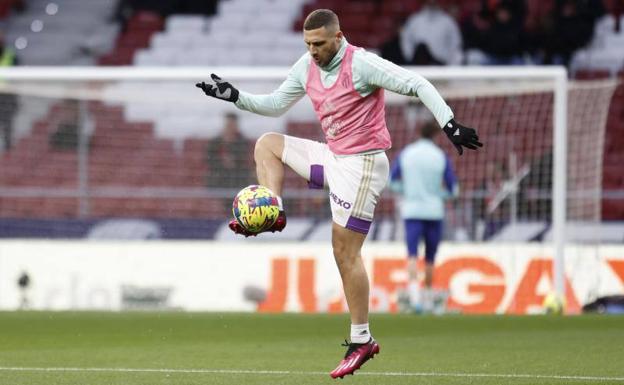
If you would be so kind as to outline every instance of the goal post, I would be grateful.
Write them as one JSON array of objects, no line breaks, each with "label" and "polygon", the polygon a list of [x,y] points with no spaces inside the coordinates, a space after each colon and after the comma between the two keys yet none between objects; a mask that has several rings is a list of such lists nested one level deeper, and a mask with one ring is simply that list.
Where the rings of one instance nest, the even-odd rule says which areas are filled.
[{"label": "goal post", "polygon": [[553,123],[554,129],[553,138],[554,146],[553,179],[553,196],[554,202],[552,214],[554,255],[554,285],[558,298],[565,298],[564,274],[565,270],[564,262],[566,237],[566,211],[567,193],[566,189],[567,177],[567,171],[566,167],[567,159],[567,137],[566,133],[567,121],[567,94],[568,90],[567,81],[567,72],[564,68],[554,69],[555,88],[554,91],[554,106]]},{"label": "goal post", "polygon": [[[46,125],[55,115],[54,110],[68,110],[61,100],[75,101],[78,106],[78,135],[75,158],[52,154],[58,162],[77,162],[73,177],[57,174],[58,186],[51,177],[44,182],[31,184],[11,173],[11,167],[19,168],[21,159],[27,159],[34,167],[46,162],[46,158],[34,160],[23,154],[9,154],[1,167],[0,197],[4,202],[0,217],[20,217],[27,198],[47,207],[65,199],[66,209],[43,215],[75,218],[129,215],[166,218],[170,215],[197,217],[205,216],[222,217],[229,213],[224,204],[212,205],[214,199],[231,200],[235,186],[243,187],[250,179],[232,175],[221,175],[223,182],[205,185],[205,178],[218,171],[204,164],[216,151],[205,144],[220,135],[225,114],[239,111],[229,103],[207,99],[194,85],[215,73],[246,92],[267,93],[278,87],[289,71],[283,67],[166,67],[14,67],[0,69],[0,93],[18,96],[26,107],[31,99],[44,106],[36,121],[20,115],[21,131],[14,135],[16,141],[32,138],[38,124]],[[560,296],[564,293],[564,255],[567,242],[566,226],[572,219],[600,221],[602,147],[607,111],[615,84],[609,81],[580,84],[570,81],[564,67],[507,67],[417,67],[409,68],[432,82],[452,108],[458,121],[477,129],[485,146],[477,152],[467,151],[461,158],[451,155],[459,172],[461,197],[458,204],[449,204],[450,230],[462,228],[466,236],[450,236],[451,239],[506,241],[505,237],[491,237],[489,227],[518,234],[518,222],[546,222],[534,226],[525,240],[552,242],[555,289]],[[249,159],[249,147],[263,132],[274,131],[320,139],[320,130],[309,101],[305,97],[281,118],[266,118],[243,112],[238,115],[242,133],[249,143],[235,150]],[[386,116],[395,147],[389,153],[390,158],[417,136],[414,128],[422,123],[428,114],[416,100],[387,92]],[[305,190],[305,183],[287,177],[284,195],[290,203],[290,212],[327,219],[326,202],[317,204],[322,193]],[[156,148],[149,148],[132,158],[133,165],[111,163],[124,161],[126,152],[132,152],[134,143],[146,134]],[[394,199],[387,191],[378,207],[379,217],[394,215]],[[130,140],[121,136],[123,129],[141,130]],[[590,139],[595,151],[581,151],[579,144]],[[180,175],[190,165],[203,174]],[[129,174],[120,179],[110,176],[116,172]],[[451,154],[452,148],[441,139],[442,146]],[[108,159],[106,170],[97,159]],[[114,204],[125,200],[126,206],[115,208]],[[195,151],[191,157],[181,154],[190,149]],[[159,158],[146,163],[145,156]],[[580,167],[587,162],[594,167]]]}]

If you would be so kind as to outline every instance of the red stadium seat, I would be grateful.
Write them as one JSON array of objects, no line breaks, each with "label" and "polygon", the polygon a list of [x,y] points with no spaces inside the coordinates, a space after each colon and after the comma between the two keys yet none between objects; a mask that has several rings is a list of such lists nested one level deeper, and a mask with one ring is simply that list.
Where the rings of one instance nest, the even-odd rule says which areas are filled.
[{"label": "red stadium seat", "polygon": [[574,76],[576,80],[589,80],[602,79],[606,79],[610,77],[610,72],[607,70],[597,70],[587,69],[577,70]]},{"label": "red stadium seat", "polygon": [[144,11],[139,11],[130,18],[124,32],[118,37],[113,51],[99,58],[99,65],[132,65],[134,55],[138,48],[144,48],[149,45],[151,38],[154,33],[163,29],[164,25],[164,21],[161,16],[152,12]]},{"label": "red stadium seat", "polygon": [[129,32],[147,30],[154,31],[158,30],[162,30],[164,26],[164,21],[162,17],[158,14],[150,11],[138,11],[130,18],[125,29]]}]

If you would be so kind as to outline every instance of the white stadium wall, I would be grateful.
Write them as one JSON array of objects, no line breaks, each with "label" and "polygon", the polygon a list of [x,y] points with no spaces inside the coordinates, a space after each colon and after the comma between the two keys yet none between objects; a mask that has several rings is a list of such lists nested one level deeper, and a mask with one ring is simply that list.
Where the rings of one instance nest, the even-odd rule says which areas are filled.
[{"label": "white stadium wall", "polygon": [[[342,287],[329,245],[325,243],[251,243],[238,245],[214,242],[90,242],[12,240],[0,242],[0,310],[12,310],[19,307],[22,294],[16,282],[23,271],[28,272],[32,283],[26,292],[31,310],[121,310],[135,308],[176,309],[193,311],[330,312],[343,312],[347,308],[342,293]],[[493,244],[442,244],[436,264],[436,285],[449,290],[448,306],[464,313],[504,313],[521,314],[538,312],[545,295],[553,290],[552,269],[552,249],[539,245]],[[602,295],[621,294],[624,290],[624,246],[570,246],[565,253],[567,303],[569,313],[578,313],[582,305]],[[397,289],[403,287],[406,281],[404,247],[401,243],[371,244],[364,247],[363,255],[371,278],[371,310],[375,312],[397,312]],[[248,298],[261,295],[265,290],[267,296],[259,305]]]}]

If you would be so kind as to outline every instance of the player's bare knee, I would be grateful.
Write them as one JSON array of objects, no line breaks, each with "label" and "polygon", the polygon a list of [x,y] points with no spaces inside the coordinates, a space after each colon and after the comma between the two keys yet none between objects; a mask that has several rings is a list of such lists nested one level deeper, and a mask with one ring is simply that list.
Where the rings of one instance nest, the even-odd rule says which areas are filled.
[{"label": "player's bare knee", "polygon": [[269,132],[264,134],[257,139],[255,146],[254,152],[254,156],[256,157],[270,153],[280,157],[283,150],[284,142],[283,135],[278,133],[273,132]]}]

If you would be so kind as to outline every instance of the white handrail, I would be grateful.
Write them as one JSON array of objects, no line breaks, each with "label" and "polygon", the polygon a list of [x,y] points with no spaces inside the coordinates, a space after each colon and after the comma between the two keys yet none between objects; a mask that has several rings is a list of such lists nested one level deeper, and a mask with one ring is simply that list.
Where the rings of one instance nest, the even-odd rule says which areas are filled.
[{"label": "white handrail", "polygon": [[[152,79],[169,80],[207,79],[212,72],[228,79],[248,79],[259,80],[284,78],[289,71],[289,67],[158,67],[73,67],[25,66],[23,67],[10,67],[0,68],[0,79],[25,80],[110,80],[148,80]],[[521,78],[544,79],[553,79],[567,73],[564,67],[552,66],[502,66],[480,67],[434,67],[430,66],[416,67],[406,67],[430,80],[445,79],[516,79]]]}]

